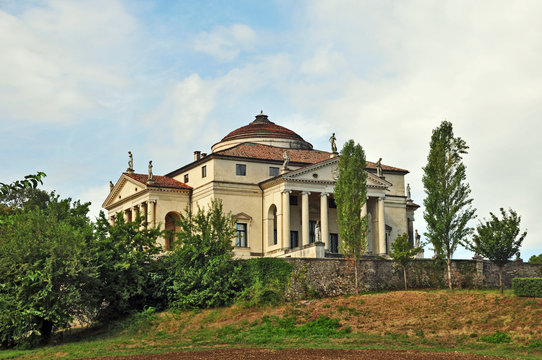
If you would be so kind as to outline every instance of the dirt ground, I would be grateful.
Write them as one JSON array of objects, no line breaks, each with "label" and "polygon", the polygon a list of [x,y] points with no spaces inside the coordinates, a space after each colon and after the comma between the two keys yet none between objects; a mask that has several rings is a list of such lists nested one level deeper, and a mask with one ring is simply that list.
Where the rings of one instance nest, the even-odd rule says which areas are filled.
[{"label": "dirt ground", "polygon": [[491,360],[503,359],[505,358],[458,353],[443,353],[425,352],[413,350],[346,350],[324,349],[290,349],[284,350],[262,349],[227,349],[196,351],[192,351],[173,353],[141,355],[104,357],[96,358],[87,358],[84,360],[180,360],[209,360],[213,359],[226,360],[242,359],[251,360],[268,360],[272,359],[291,360],[319,360],[323,359],[340,360],[420,360],[480,360],[484,359]]}]

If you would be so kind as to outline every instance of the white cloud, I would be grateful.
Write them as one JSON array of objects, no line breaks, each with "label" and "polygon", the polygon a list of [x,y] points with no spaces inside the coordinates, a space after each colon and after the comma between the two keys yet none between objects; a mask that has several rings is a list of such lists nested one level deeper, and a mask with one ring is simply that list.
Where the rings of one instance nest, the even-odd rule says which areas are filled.
[{"label": "white cloud", "polygon": [[[318,85],[318,90],[310,94],[319,96],[319,122],[333,122],[340,138],[353,137],[365,147],[369,160],[383,156],[384,161],[411,170],[408,180],[418,201],[422,201],[421,167],[425,164],[431,130],[446,118],[453,122],[456,135],[463,137],[472,148],[465,160],[479,218],[509,205],[523,215],[524,225],[530,231],[523,247],[541,250],[542,227],[535,218],[542,193],[541,187],[521,186],[522,181],[542,181],[538,135],[542,129],[539,119],[542,115],[542,105],[538,99],[542,89],[542,46],[540,42],[542,27],[539,19],[542,14],[542,6],[539,2],[500,3],[442,2],[435,3],[419,2],[377,3],[310,1],[305,19],[309,25],[299,35],[307,40],[309,49],[319,42],[332,43],[334,50],[344,55],[348,62],[344,72],[353,75],[324,81],[307,78],[301,79],[295,99],[302,98],[308,82]],[[417,212],[417,225],[422,223],[422,208]],[[367,48],[373,57],[368,59]],[[371,71],[361,71],[365,67]]]},{"label": "white cloud", "polygon": [[228,27],[219,26],[208,32],[202,32],[197,35],[194,40],[194,47],[195,51],[204,53],[210,55],[219,60],[224,61],[231,61],[237,58],[241,51],[248,50],[254,46],[257,38],[256,33],[249,26],[242,24],[234,24]]},{"label": "white cloud", "polygon": [[0,10],[0,76],[0,111],[5,119],[39,122],[69,122],[81,117],[81,113],[92,111],[111,101],[112,94],[125,88],[129,82],[119,67],[118,59],[124,58],[130,35],[135,29],[134,21],[125,13],[123,8],[115,1],[94,1],[86,2],[52,1],[42,7],[27,8],[19,17]]}]

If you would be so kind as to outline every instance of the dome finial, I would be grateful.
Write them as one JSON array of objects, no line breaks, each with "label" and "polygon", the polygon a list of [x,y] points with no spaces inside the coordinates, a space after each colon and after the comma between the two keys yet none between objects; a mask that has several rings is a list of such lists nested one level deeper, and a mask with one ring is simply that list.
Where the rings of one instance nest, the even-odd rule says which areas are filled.
[{"label": "dome finial", "polygon": [[263,115],[263,110],[261,110],[260,115]]}]

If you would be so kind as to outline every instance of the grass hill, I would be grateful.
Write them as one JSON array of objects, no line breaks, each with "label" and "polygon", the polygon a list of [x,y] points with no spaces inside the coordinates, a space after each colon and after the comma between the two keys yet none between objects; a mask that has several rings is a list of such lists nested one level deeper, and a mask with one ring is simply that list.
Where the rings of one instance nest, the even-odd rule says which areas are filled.
[{"label": "grass hill", "polygon": [[71,330],[65,334],[62,344],[27,351],[15,350],[0,352],[0,358],[19,358],[30,359],[91,357],[109,355],[156,353],[223,347],[312,348],[383,349],[418,349],[430,351],[456,351],[530,359],[542,359],[542,299],[518,298],[509,292],[502,296],[495,291],[431,290],[427,291],[400,291],[308,300],[276,306],[247,308],[241,305],[206,310],[154,312],[150,309],[108,328]]}]

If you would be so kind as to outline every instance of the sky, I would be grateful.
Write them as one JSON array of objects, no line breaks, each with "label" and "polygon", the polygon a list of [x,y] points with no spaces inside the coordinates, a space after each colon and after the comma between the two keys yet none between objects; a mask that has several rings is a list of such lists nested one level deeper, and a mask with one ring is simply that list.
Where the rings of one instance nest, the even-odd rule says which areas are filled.
[{"label": "sky", "polygon": [[[109,190],[109,180],[115,182],[127,167],[128,151],[133,151],[136,172],[146,173],[148,161],[153,160],[154,174],[165,174],[191,161],[195,150],[210,152],[211,146],[232,130],[249,123],[262,109],[273,122],[294,130],[318,149],[330,151],[329,136],[335,131],[339,146],[351,138],[364,147],[367,159],[410,170],[405,181],[411,184],[413,200],[422,206],[425,194],[421,183],[432,131],[445,119],[453,124],[455,136],[462,137],[470,148],[464,160],[478,218],[471,223],[473,227],[503,207],[515,209],[522,218],[521,228],[529,231],[521,251],[523,258],[542,253],[542,222],[537,219],[542,197],[542,152],[540,148],[542,128],[542,1],[489,0],[485,1],[359,1],[321,0],[299,1],[145,1],[141,0],[41,1],[0,0],[0,182],[8,183],[41,170],[47,174],[43,187],[64,196],[91,202],[91,216],[96,217]],[[415,228],[424,233],[423,206],[416,213]],[[469,258],[473,255],[459,247],[454,258]]]}]

